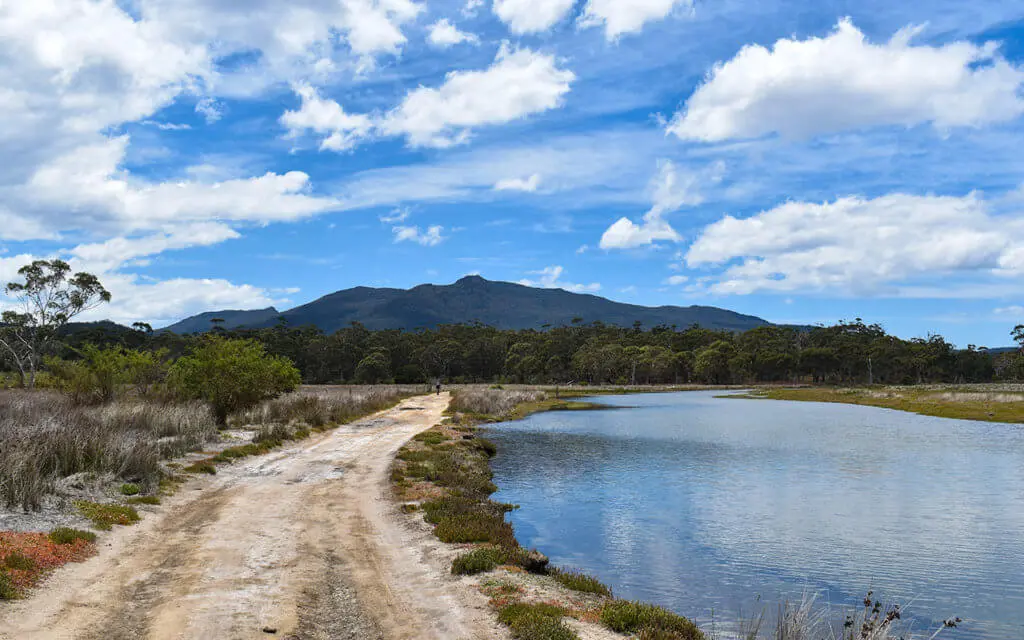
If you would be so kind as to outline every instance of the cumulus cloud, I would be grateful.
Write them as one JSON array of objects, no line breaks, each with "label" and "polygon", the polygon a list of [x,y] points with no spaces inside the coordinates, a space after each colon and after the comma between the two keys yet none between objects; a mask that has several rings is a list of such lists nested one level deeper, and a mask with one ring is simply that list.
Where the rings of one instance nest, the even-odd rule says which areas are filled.
[{"label": "cumulus cloud", "polygon": [[493,11],[509,28],[515,34],[523,34],[547,31],[567,16],[575,4],[575,0],[494,0]]},{"label": "cumulus cloud", "polygon": [[468,141],[474,128],[507,123],[559,107],[576,77],[571,71],[560,69],[554,57],[527,49],[514,49],[504,43],[491,67],[480,71],[455,71],[448,74],[443,84],[438,88],[420,87],[408,93],[399,105],[384,116],[348,115],[336,101],[322,98],[306,86],[295,88],[304,101],[301,111],[285,113],[281,120],[293,137],[296,131],[311,130],[334,140],[327,149],[348,149],[360,138],[369,135],[404,136],[412,146],[446,148]]},{"label": "cumulus cloud", "polygon": [[659,172],[652,182],[653,206],[644,216],[642,222],[638,224],[625,217],[621,218],[607,229],[601,238],[600,247],[604,249],[631,249],[650,245],[660,241],[680,242],[684,239],[663,217],[667,214],[676,211],[684,206],[694,206],[703,202],[702,187],[706,185],[719,182],[725,165],[717,164],[696,174],[680,171],[672,161],[664,160],[659,163]]},{"label": "cumulus cloud", "polygon": [[422,232],[418,226],[397,226],[393,228],[394,238],[394,243],[411,242],[428,247],[433,247],[438,245],[448,238],[443,235],[444,227],[439,225],[435,225]]},{"label": "cumulus cloud", "polygon": [[760,291],[821,291],[870,294],[912,284],[917,279],[960,274],[1021,276],[1024,272],[1024,222],[1018,217],[991,216],[984,202],[976,193],[961,197],[894,194],[872,199],[849,197],[826,203],[789,202],[743,220],[728,216],[705,228],[684,257],[690,268],[727,265],[709,288],[716,293],[748,294]]},{"label": "cumulus cloud", "polygon": [[781,39],[770,49],[757,45],[747,45],[732,59],[716,66],[667,128],[680,139],[710,141],[755,137],[773,133],[797,138],[844,130],[886,125],[909,126],[930,123],[941,130],[957,127],[974,127],[1011,120],[1024,113],[1024,71],[999,55],[997,45],[956,42],[939,46],[913,44],[921,28],[908,27],[883,44],[871,43],[849,19],[843,19],[829,36],[803,40]]},{"label": "cumulus cloud", "polygon": [[627,2],[620,0],[589,0],[580,19],[580,27],[603,26],[608,40],[614,40],[624,34],[640,32],[646,23],[662,20],[675,11],[682,9],[692,9],[692,0],[631,0]]},{"label": "cumulus cloud", "polygon": [[83,268],[88,271],[108,272],[117,269],[127,262],[156,255],[171,250],[176,250],[199,246],[209,246],[240,237],[239,233],[230,227],[221,223],[208,222],[185,225],[164,232],[138,237],[116,237],[100,243],[82,244],[64,252],[84,263]]},{"label": "cumulus cloud", "polygon": [[537,191],[540,185],[542,179],[541,175],[536,173],[526,178],[509,178],[500,180],[495,184],[494,189],[498,191],[519,191],[533,193]]},{"label": "cumulus cloud", "polygon": [[428,29],[428,34],[427,39],[428,43],[437,48],[446,49],[462,43],[479,44],[480,40],[475,34],[467,33],[460,30],[447,19],[442,19],[432,24]]},{"label": "cumulus cloud", "polygon": [[529,278],[520,280],[519,284],[531,287],[553,289],[561,289],[581,293],[595,293],[601,290],[601,283],[579,284],[561,281],[564,270],[562,266],[550,266],[538,271],[532,271],[528,274],[534,276],[540,276],[534,280]]},{"label": "cumulus cloud", "polygon": [[485,0],[467,0],[461,11],[464,16],[468,18],[471,18],[476,16],[480,8],[485,4]]},{"label": "cumulus cloud", "polygon": [[320,150],[343,151],[350,150],[362,139],[369,135],[374,126],[371,117],[361,114],[348,114],[336,101],[323,99],[313,87],[300,85],[293,88],[302,100],[301,108],[297,111],[288,110],[280,117],[280,123],[288,129],[288,138],[297,138],[308,131],[323,136],[320,145]]},{"label": "cumulus cloud", "polygon": [[475,127],[503,124],[560,107],[576,76],[570,71],[559,68],[554,56],[535,52],[527,48],[515,49],[506,44],[501,47],[493,64],[483,71],[455,71],[448,74],[443,84],[437,88],[421,87],[410,92],[396,109],[389,113],[381,125],[383,132],[392,135],[405,135],[413,146],[447,147],[467,141]]}]

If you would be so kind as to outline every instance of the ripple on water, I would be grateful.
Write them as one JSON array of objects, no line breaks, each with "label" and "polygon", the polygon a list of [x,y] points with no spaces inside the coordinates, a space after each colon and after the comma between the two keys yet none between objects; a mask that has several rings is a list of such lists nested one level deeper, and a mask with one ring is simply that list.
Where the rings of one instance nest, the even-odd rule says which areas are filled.
[{"label": "ripple on water", "polygon": [[1024,429],[1011,425],[948,420],[859,406],[714,399],[710,392],[606,398],[608,404],[635,407],[624,411],[538,414],[524,421],[497,426],[491,436],[501,448],[494,464],[500,499],[523,507],[510,515],[522,543],[542,550],[559,563],[591,571],[613,586],[617,595],[653,601],[704,621],[741,609],[749,613],[760,595],[761,606],[815,592],[824,601],[855,606],[870,587],[879,596],[910,603],[908,611],[926,625],[956,614],[971,622],[952,637],[973,640],[1024,638]]}]

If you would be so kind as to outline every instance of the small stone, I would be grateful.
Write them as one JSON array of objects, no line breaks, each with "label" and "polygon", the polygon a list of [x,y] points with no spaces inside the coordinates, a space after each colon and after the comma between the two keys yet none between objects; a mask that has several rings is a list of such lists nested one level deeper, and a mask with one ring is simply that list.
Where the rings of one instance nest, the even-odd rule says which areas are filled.
[{"label": "small stone", "polygon": [[522,563],[523,568],[530,573],[539,574],[545,573],[550,562],[549,558],[534,549],[523,554]]},{"label": "small stone", "polygon": [[278,630],[274,627],[266,626],[267,627],[263,627],[262,631],[267,634],[276,634]]}]

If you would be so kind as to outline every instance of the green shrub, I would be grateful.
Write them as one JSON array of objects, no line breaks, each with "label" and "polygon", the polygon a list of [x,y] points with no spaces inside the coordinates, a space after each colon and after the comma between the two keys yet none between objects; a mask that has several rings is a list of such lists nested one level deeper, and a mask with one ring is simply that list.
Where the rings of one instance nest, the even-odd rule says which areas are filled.
[{"label": "green shrub", "polygon": [[10,600],[14,600],[20,597],[20,595],[14,585],[12,578],[6,570],[0,568],[0,601]]},{"label": "green shrub", "polygon": [[296,389],[301,381],[301,375],[292,362],[286,358],[268,355],[264,347],[254,340],[231,340],[215,335],[207,335],[188,354],[181,358],[171,367],[168,378],[169,386],[182,398],[203,400],[208,403],[219,425],[226,426],[228,414],[256,406],[259,402]]},{"label": "green shrub", "polygon": [[593,594],[601,596],[612,596],[612,590],[594,577],[575,571],[566,571],[558,569],[554,569],[549,573],[558,583],[567,588],[574,591]]},{"label": "green shrub", "polygon": [[157,505],[161,504],[160,498],[156,496],[138,496],[127,499],[127,503],[131,505],[136,505],[140,504],[147,505]]},{"label": "green shrub", "polygon": [[510,628],[513,637],[519,640],[579,640],[579,636],[562,621],[566,611],[556,606],[547,604],[534,604],[516,603],[503,607],[499,612],[499,621]]},{"label": "green shrub", "polygon": [[477,438],[472,441],[477,448],[485,453],[490,458],[497,456],[497,446],[490,441],[482,438]]},{"label": "green shrub", "polygon": [[137,495],[141,493],[141,489],[139,485],[132,483],[125,483],[121,485],[120,490],[121,494],[127,496],[133,496]]},{"label": "green shrub", "polygon": [[79,359],[72,361],[48,358],[46,363],[60,389],[78,404],[106,403],[113,401],[124,387],[131,385],[144,396],[153,385],[161,381],[166,373],[167,351],[147,352],[128,349],[118,346],[102,348],[88,343],[76,350]]},{"label": "green shrub", "polygon": [[85,501],[75,501],[75,506],[82,515],[93,522],[96,528],[102,530],[111,530],[113,525],[127,526],[139,521],[140,517],[134,508],[127,506],[108,504],[102,504]]},{"label": "green shrub", "polygon": [[449,438],[444,434],[438,431],[431,430],[420,434],[414,437],[415,441],[421,442],[430,446],[437,446],[449,440]]},{"label": "green shrub", "polygon": [[474,575],[491,571],[507,561],[507,553],[501,549],[492,547],[482,547],[469,552],[458,557],[453,561],[451,572],[456,575]]},{"label": "green shrub", "polygon": [[211,475],[216,475],[217,471],[215,465],[209,460],[203,460],[192,464],[184,468],[183,471],[187,473],[201,473]]},{"label": "green shrub", "polygon": [[84,540],[90,543],[95,543],[97,537],[95,533],[65,527],[61,527],[50,532],[48,536],[51,542],[57,544],[70,545],[79,540]]},{"label": "green shrub", "polygon": [[[601,622],[611,630],[621,633],[633,633],[644,632],[648,634],[660,632],[663,637],[669,637],[679,640],[705,640],[705,636],[694,622],[660,607],[644,603],[621,600],[617,600],[606,604],[601,613]],[[667,632],[675,635],[664,636]]]},{"label": "green shrub", "polygon": [[35,571],[37,567],[37,563],[32,559],[19,552],[15,551],[8,554],[4,561],[4,566],[10,570],[19,570],[28,572]]},{"label": "green shrub", "polygon": [[451,543],[489,543],[513,549],[517,544],[512,526],[502,518],[487,514],[477,512],[444,518],[438,524],[435,530],[435,534],[442,542]]}]

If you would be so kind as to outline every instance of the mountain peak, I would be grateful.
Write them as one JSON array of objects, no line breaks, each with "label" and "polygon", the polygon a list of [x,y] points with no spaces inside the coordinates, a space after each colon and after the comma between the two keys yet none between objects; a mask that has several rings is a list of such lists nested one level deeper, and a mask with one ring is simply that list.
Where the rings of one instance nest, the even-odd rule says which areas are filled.
[{"label": "mountain peak", "polygon": [[469,275],[450,285],[423,285],[408,290],[359,287],[336,292],[302,306],[279,314],[267,311],[204,314],[167,328],[178,333],[210,330],[210,317],[225,317],[224,327],[262,328],[275,326],[282,316],[290,327],[314,326],[326,333],[331,333],[357,322],[372,330],[395,329],[411,330],[436,328],[441,325],[479,323],[502,329],[527,330],[570,325],[575,319],[631,328],[637,322],[648,328],[659,326],[675,326],[682,329],[696,324],[709,329],[740,331],[769,324],[763,319],[712,307],[647,307],[614,302],[598,296],[579,294],[557,289],[541,289],[487,280],[478,275]]}]

